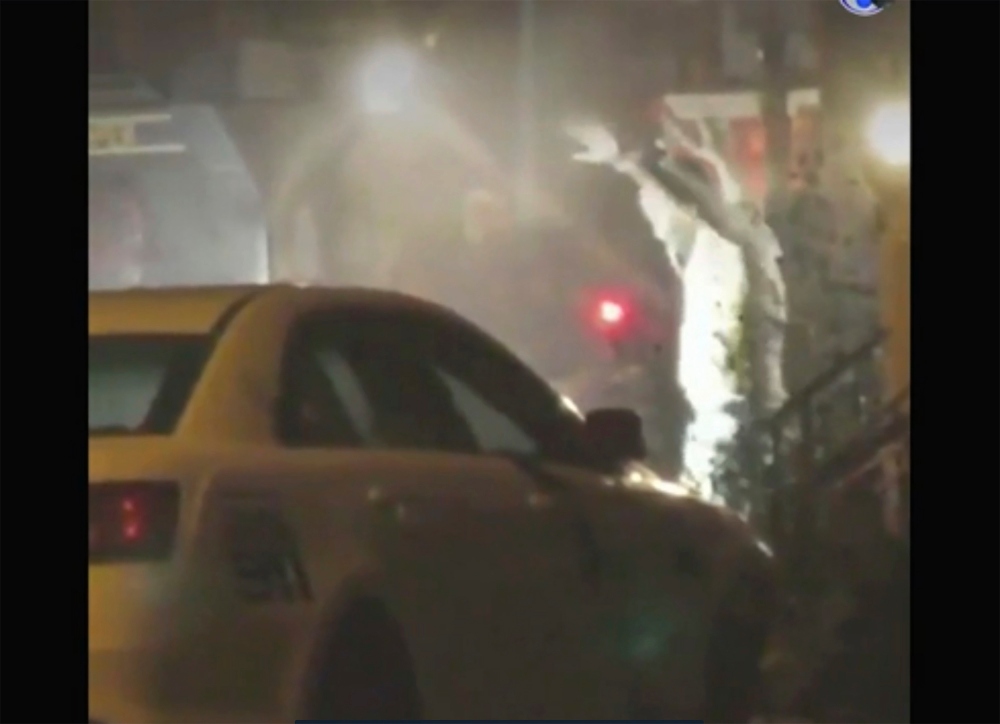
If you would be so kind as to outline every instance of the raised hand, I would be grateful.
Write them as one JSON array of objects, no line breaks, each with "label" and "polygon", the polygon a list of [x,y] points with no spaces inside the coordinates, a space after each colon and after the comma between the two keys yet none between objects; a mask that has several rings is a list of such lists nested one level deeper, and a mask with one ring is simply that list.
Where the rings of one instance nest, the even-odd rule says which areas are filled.
[{"label": "raised hand", "polygon": [[613,165],[621,160],[621,154],[617,140],[611,132],[604,126],[596,123],[578,123],[566,125],[565,131],[568,135],[585,147],[583,151],[573,154],[572,158],[576,161],[593,164]]},{"label": "raised hand", "polygon": [[677,148],[682,148],[711,166],[720,182],[720,192],[725,202],[733,204],[743,200],[742,188],[715,145],[710,129],[704,119],[697,119],[695,123],[700,139],[696,140],[689,136],[671,116],[666,116],[661,122],[661,138],[656,142],[659,148],[667,152]]}]

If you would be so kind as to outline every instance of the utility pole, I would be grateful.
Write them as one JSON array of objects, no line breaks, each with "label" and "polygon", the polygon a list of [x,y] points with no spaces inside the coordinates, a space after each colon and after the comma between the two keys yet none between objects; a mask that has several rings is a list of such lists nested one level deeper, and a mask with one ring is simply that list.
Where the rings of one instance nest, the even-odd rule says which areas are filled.
[{"label": "utility pole", "polygon": [[768,199],[777,199],[782,197],[787,187],[791,138],[791,124],[788,110],[789,72],[786,62],[786,53],[788,34],[783,12],[783,2],[762,3],[758,24],[758,34],[762,59],[761,109],[766,135],[768,178]]}]

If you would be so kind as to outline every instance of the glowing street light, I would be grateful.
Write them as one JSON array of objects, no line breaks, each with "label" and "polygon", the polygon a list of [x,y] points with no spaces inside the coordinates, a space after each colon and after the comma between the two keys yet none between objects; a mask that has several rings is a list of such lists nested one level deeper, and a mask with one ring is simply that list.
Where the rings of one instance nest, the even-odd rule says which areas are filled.
[{"label": "glowing street light", "polygon": [[910,163],[911,130],[910,121],[910,104],[908,100],[887,103],[877,108],[869,120],[866,130],[866,138],[870,151],[883,162],[894,167],[908,167]]},{"label": "glowing street light", "polygon": [[398,112],[415,100],[416,92],[415,79],[418,65],[415,55],[406,48],[399,46],[387,46],[375,50],[363,63],[359,77],[359,89],[362,105],[366,112],[372,114],[389,114]]}]

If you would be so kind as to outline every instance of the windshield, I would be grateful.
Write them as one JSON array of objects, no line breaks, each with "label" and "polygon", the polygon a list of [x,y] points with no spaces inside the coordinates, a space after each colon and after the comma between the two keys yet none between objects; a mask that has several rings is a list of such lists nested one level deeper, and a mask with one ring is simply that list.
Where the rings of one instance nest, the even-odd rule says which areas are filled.
[{"label": "windshield", "polygon": [[173,431],[185,407],[210,351],[210,338],[202,336],[127,336],[91,337],[89,341],[88,399],[89,431],[91,435],[112,434],[169,434]]}]

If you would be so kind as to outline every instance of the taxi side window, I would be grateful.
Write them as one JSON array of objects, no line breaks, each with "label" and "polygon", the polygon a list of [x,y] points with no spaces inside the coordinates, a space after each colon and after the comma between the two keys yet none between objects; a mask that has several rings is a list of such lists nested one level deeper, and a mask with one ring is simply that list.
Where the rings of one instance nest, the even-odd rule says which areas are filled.
[{"label": "taxi side window", "polygon": [[356,430],[364,440],[370,442],[374,434],[374,412],[355,372],[344,356],[335,349],[327,347],[315,351],[317,360],[321,368],[326,375]]},{"label": "taxi side window", "polygon": [[317,317],[303,324],[294,336],[286,360],[280,429],[282,439],[289,445],[437,450],[468,453],[477,451],[476,437],[455,405],[446,383],[436,376],[411,328],[386,316],[360,313],[347,316]]},{"label": "taxi side window", "polygon": [[536,456],[539,451],[539,445],[532,437],[506,415],[498,410],[468,385],[438,367],[436,372],[447,387],[455,405],[466,421],[476,439],[479,451],[486,453],[511,453],[521,456]]},{"label": "taxi side window", "polygon": [[334,349],[318,350],[305,340],[296,338],[286,352],[283,373],[283,386],[276,412],[276,425],[278,436],[285,444],[295,447],[365,447],[369,441],[369,431],[366,426],[365,403],[351,396],[350,370],[346,368]]},{"label": "taxi side window", "polygon": [[448,386],[456,405],[462,412],[476,437],[481,452],[504,452],[589,468],[593,466],[584,440],[582,420],[574,415],[551,388],[501,345],[474,328],[460,323],[428,322],[428,335],[435,369]]},{"label": "taxi side window", "polygon": [[352,346],[348,355],[372,406],[376,444],[382,447],[405,449],[422,449],[461,453],[476,452],[475,436],[456,407],[445,383],[437,377],[419,349],[381,330],[381,334]]},{"label": "taxi side window", "polygon": [[286,358],[279,416],[280,439],[291,446],[380,448],[470,453],[506,453],[586,466],[587,454],[581,447],[583,423],[566,410],[556,394],[506,350],[476,329],[418,312],[354,311],[308,318],[293,335]]}]

